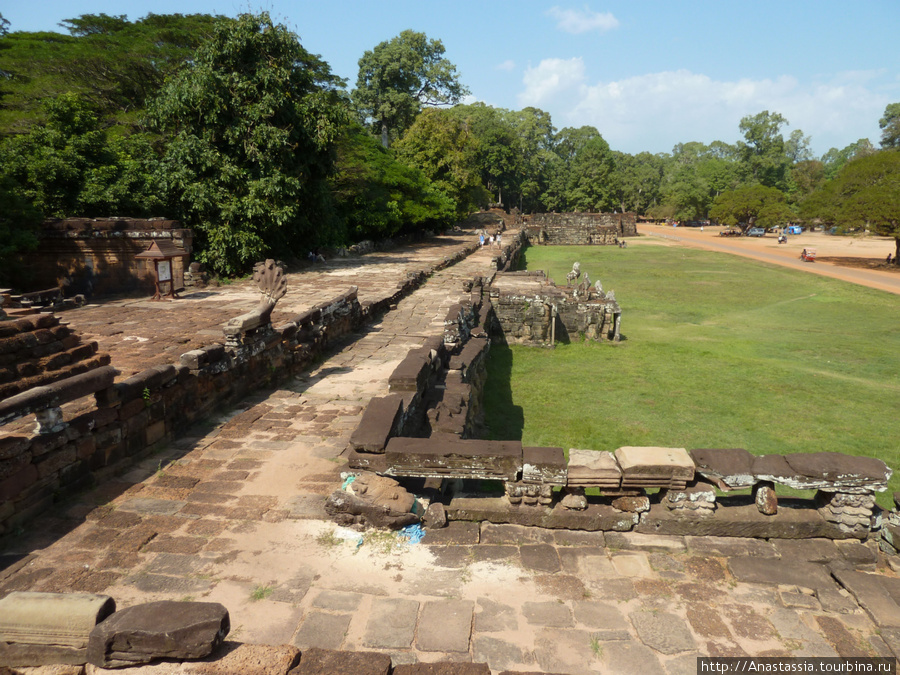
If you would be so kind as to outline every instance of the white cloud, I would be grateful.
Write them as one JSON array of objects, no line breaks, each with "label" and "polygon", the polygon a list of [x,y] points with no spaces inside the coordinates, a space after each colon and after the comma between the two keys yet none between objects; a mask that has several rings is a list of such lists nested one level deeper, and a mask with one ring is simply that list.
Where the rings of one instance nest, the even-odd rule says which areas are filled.
[{"label": "white cloud", "polygon": [[505,71],[511,71],[515,69],[515,61],[508,59],[499,64],[495,68],[496,70]]},{"label": "white cloud", "polygon": [[522,106],[539,106],[553,100],[557,100],[561,97],[567,97],[581,91],[584,85],[585,77],[585,69],[583,60],[578,57],[570,59],[558,59],[554,58],[542,60],[537,67],[527,67],[523,79],[526,89],[517,97]]},{"label": "white cloud", "polygon": [[603,32],[619,27],[619,23],[612,13],[603,13],[593,12],[586,7],[582,10],[564,9],[554,5],[546,14],[557,20],[557,28],[572,34],[579,34],[596,30]]},{"label": "white cloud", "polygon": [[684,70],[651,73],[609,82],[588,83],[583,60],[547,59],[526,71],[518,101],[520,105],[540,107],[550,113],[557,128],[594,125],[614,149],[632,153],[642,151],[669,152],[676,143],[695,141],[707,143],[717,140],[733,143],[740,139],[740,118],[766,110],[784,115],[791,125],[781,131],[785,136],[794,128],[811,136],[814,150],[819,156],[832,146],[842,147],[865,136],[877,145],[878,136],[877,121],[895,93],[884,92],[870,72],[839,73],[822,82],[805,83],[787,75],[772,79],[715,80],[706,75]]}]

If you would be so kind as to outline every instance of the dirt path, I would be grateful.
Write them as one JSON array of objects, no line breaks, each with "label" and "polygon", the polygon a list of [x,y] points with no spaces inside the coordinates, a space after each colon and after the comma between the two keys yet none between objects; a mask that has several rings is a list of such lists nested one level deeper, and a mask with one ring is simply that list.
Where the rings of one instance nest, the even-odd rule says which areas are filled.
[{"label": "dirt path", "polygon": [[[688,246],[738,255],[761,261],[814,273],[893,293],[900,294],[900,266],[895,265],[890,267],[884,264],[887,255],[896,249],[893,238],[872,236],[858,237],[838,237],[816,232],[790,236],[787,244],[778,244],[776,235],[760,237],[721,238],[718,233],[725,228],[677,228],[647,224],[639,224],[638,229],[639,234]],[[816,249],[818,257],[816,263],[805,263],[800,260],[800,253],[805,248]]]}]

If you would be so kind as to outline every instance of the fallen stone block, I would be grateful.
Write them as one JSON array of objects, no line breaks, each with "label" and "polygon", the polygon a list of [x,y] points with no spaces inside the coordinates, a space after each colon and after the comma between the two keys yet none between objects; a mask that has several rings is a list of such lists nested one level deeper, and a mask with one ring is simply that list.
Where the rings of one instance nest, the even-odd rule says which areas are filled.
[{"label": "fallen stone block", "polygon": [[567,485],[575,487],[599,487],[609,489],[615,489],[620,486],[622,477],[621,468],[612,453],[604,451],[598,451],[570,448],[569,453],[569,459],[567,471]]},{"label": "fallen stone block", "polygon": [[209,655],[221,644],[230,629],[230,619],[227,609],[219,603],[160,601],[133,606],[117,612],[96,626],[91,632],[88,647],[88,661],[94,665],[105,668],[138,665],[161,659],[199,659]]},{"label": "fallen stone block", "polygon": [[402,413],[402,397],[396,394],[392,394],[388,396],[373,398],[369,403],[358,426],[351,436],[350,441],[350,447],[358,452],[383,454],[390,436],[396,432],[399,420]]},{"label": "fallen stone block", "polygon": [[389,378],[389,388],[391,393],[398,392],[423,391],[431,372],[431,365],[429,357],[410,352],[395,369]]},{"label": "fallen stone block", "polygon": [[90,636],[93,629],[115,611],[115,602],[110,596],[78,593],[50,593],[14,591],[0,601],[0,666],[39,666],[55,664],[67,664],[78,665],[86,662]]},{"label": "fallen stone block", "polygon": [[389,655],[384,653],[370,652],[355,652],[328,650],[312,648],[304,651],[298,666],[289,671],[288,675],[345,675],[349,674],[358,675],[390,675],[392,661]]}]

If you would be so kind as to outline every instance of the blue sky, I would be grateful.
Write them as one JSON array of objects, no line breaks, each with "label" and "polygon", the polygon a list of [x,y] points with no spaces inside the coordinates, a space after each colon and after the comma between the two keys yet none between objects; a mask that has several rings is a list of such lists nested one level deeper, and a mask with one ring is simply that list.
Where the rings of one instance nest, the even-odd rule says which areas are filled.
[{"label": "blue sky", "polygon": [[900,101],[900,3],[896,0],[755,0],[751,2],[651,0],[600,2],[466,0],[436,1],[347,2],[339,0],[268,0],[255,4],[232,0],[45,0],[0,7],[12,30],[59,30],[58,21],[87,13],[125,14],[133,21],[150,13],[209,13],[233,16],[241,12],[264,10],[296,32],[305,48],[324,57],[335,73],[355,83],[359,59],[365,51],[407,29],[425,32],[429,38],[440,39],[475,101],[513,110],[533,105],[550,113],[556,128],[594,125],[615,150],[626,152],[670,152],[676,143],[740,140],[739,119],[766,110],[779,113],[789,121],[783,135],[800,128],[809,137],[816,156],[866,137],[877,146],[881,135],[877,124],[887,104]]}]

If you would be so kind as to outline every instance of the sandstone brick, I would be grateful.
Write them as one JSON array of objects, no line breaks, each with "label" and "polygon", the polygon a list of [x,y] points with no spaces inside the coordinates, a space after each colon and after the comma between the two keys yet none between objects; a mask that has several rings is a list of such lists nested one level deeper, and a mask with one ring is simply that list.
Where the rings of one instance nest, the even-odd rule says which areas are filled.
[{"label": "sandstone brick", "polygon": [[57,472],[64,467],[73,464],[76,460],[76,451],[74,445],[68,445],[60,449],[50,453],[41,461],[35,464],[37,468],[39,477],[43,478]]},{"label": "sandstone brick", "polygon": [[39,477],[37,468],[33,464],[29,464],[19,471],[0,482],[0,501],[14,498],[27,488],[35,483]]}]

